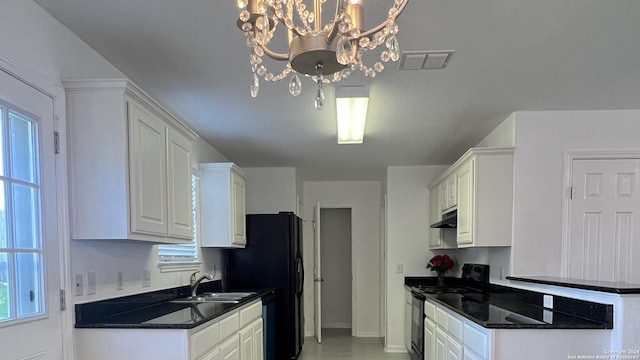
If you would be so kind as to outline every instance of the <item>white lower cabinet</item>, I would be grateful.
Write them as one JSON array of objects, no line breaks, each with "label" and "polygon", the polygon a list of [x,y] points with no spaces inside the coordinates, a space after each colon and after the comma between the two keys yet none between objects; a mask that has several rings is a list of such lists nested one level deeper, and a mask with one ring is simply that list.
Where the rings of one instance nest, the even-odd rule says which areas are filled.
[{"label": "white lower cabinet", "polygon": [[526,360],[553,359],[566,359],[569,354],[601,354],[603,350],[610,348],[611,330],[603,330],[591,329],[586,330],[574,329],[488,329],[468,319],[462,317],[453,311],[428,300],[425,303],[425,360],[509,360],[513,359]]},{"label": "white lower cabinet", "polygon": [[424,325],[424,360],[436,360],[435,353],[435,336],[436,326],[434,322],[429,318],[425,318]]},{"label": "white lower cabinet", "polygon": [[263,360],[262,304],[259,299],[253,302],[222,316],[221,319],[213,320],[191,330],[175,329],[103,329],[99,328],[81,329],[76,329],[76,358],[80,360],[90,359],[95,360],[129,359],[146,360]]},{"label": "white lower cabinet", "polygon": [[240,360],[241,358],[240,338],[238,335],[234,335],[228,340],[222,344],[221,344],[219,348],[220,352],[220,357],[219,355],[220,360]]},{"label": "white lower cabinet", "polygon": [[[438,305],[427,300],[425,304],[425,360],[461,360],[465,359],[484,360],[489,360],[491,357],[482,357],[474,356],[467,347],[467,335],[469,327],[469,344],[476,353],[485,354],[489,354],[489,347],[488,336],[490,336],[490,331],[486,329],[486,333],[482,333],[477,329],[479,326]],[[471,357],[467,357],[467,352],[469,352]]]},{"label": "white lower cabinet", "polygon": [[436,327],[435,332],[435,337],[434,341],[435,345],[435,360],[446,360],[447,350],[446,352],[447,340],[447,332],[440,327]]},{"label": "white lower cabinet", "polygon": [[463,358],[463,348],[461,344],[455,339],[451,336],[447,336],[447,355],[446,359],[449,360],[462,360]]}]

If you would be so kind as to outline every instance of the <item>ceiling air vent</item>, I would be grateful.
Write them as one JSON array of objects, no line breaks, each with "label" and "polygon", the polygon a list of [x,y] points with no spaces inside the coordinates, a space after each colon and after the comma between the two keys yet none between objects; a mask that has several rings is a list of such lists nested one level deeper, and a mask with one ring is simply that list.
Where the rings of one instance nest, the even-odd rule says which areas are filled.
[{"label": "ceiling air vent", "polygon": [[443,50],[441,51],[410,51],[402,52],[399,64],[399,70],[420,70],[443,69],[447,66],[455,50]]}]

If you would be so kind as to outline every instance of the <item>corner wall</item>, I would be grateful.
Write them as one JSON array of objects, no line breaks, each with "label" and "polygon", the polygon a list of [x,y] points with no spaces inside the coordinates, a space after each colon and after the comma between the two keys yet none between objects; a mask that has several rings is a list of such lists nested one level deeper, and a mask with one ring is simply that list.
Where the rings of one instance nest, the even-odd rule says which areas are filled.
[{"label": "corner wall", "polygon": [[[425,267],[427,262],[433,254],[427,247],[428,225],[429,216],[428,212],[429,194],[427,185],[446,170],[449,166],[406,166],[404,167],[387,167],[387,203],[386,265],[386,325],[385,350],[389,352],[406,352],[404,341],[404,306],[405,300],[404,277],[413,275],[424,276],[430,275]],[[396,273],[396,265],[402,265],[404,271],[400,274]]]}]

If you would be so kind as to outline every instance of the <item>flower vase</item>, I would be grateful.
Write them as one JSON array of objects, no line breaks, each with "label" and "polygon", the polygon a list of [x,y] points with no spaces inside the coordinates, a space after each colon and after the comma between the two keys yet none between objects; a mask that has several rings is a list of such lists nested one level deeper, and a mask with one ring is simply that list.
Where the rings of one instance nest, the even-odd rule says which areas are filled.
[{"label": "flower vase", "polygon": [[437,272],[437,287],[445,287],[445,272],[444,272],[440,271],[442,272]]}]

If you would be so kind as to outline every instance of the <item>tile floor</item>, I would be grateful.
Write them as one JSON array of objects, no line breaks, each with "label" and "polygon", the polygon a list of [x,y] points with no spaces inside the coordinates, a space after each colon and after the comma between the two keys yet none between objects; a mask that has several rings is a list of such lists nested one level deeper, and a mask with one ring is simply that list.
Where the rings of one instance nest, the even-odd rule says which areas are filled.
[{"label": "tile floor", "polygon": [[363,360],[410,360],[409,354],[395,353],[385,353],[383,347],[383,343],[381,338],[359,338],[351,336],[351,329],[323,329],[322,343],[318,344],[315,337],[307,337],[298,360],[340,360],[344,359]]}]

